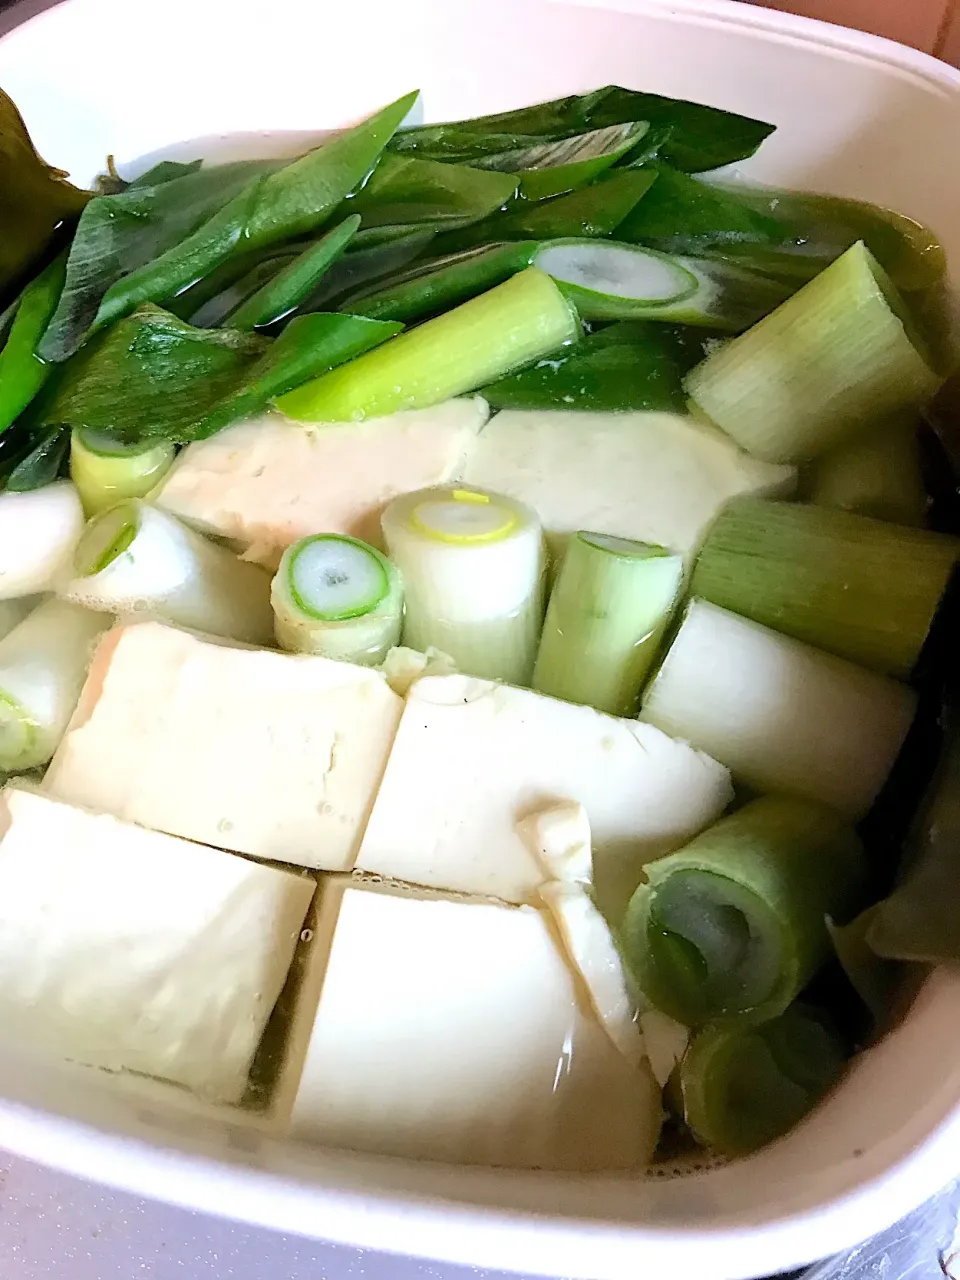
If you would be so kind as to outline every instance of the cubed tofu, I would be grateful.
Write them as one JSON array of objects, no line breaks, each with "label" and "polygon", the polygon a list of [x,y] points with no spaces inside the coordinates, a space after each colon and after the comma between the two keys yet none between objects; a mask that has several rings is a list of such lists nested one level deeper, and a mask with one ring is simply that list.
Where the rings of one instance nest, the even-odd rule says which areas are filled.
[{"label": "cubed tofu", "polygon": [[318,869],[342,870],[352,866],[404,705],[379,672],[318,657],[236,647],[157,623],[145,622],[113,628],[99,645],[76,713],[43,781],[47,793],[161,831],[254,856]]},{"label": "cubed tofu", "polygon": [[516,822],[553,801],[572,800],[583,803],[592,831],[595,880],[601,901],[633,892],[643,863],[678,847],[721,814],[732,796],[729,772],[711,758],[643,724],[490,681],[453,675],[422,678],[409,691],[397,737],[358,856],[359,869],[433,888],[494,897],[513,903],[534,902],[545,872],[516,831]]},{"label": "cubed tofu", "polygon": [[273,564],[283,549],[304,536],[321,532],[343,533],[381,546],[380,516],[386,504],[399,494],[447,482],[460,477],[466,455],[490,413],[484,400],[476,397],[452,400],[427,410],[403,412],[361,423],[301,424],[274,412],[239,424],[185,449],[161,485],[156,503],[205,533],[224,537],[249,550],[250,558]]},{"label": "cubed tofu", "polygon": [[535,909],[406,893],[338,877],[326,886],[318,920],[317,970],[302,992],[301,1028],[289,1080],[292,1135],[305,1140],[406,1157],[546,1169],[628,1169],[644,1166],[653,1155],[661,1122],[661,1094],[645,1061],[632,1066],[617,1052],[591,1016],[578,1005],[575,981],[543,915]]},{"label": "cubed tofu", "polygon": [[8,786],[0,798],[0,1021],[4,1036],[88,1066],[142,1073],[185,1086],[211,1101],[234,1104],[241,1100],[255,1050],[287,974],[316,885],[313,877],[264,866],[236,856],[85,811],[26,790]]},{"label": "cubed tofu", "polygon": [[659,412],[595,413],[564,411],[508,411],[497,414],[484,430],[465,468],[465,483],[502,492],[535,508],[555,552],[561,550],[568,534],[581,530],[621,536],[664,546],[688,556],[697,548],[706,530],[724,503],[739,493],[785,494],[793,490],[796,470],[753,460],[720,432],[685,416]]}]

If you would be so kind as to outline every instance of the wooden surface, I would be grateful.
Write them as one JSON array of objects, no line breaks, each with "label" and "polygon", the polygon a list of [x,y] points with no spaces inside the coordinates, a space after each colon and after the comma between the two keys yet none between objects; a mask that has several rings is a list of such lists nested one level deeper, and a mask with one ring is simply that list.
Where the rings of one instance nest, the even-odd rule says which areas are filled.
[{"label": "wooden surface", "polygon": [[791,12],[873,32],[943,57],[960,66],[960,0],[764,0],[768,7]]}]

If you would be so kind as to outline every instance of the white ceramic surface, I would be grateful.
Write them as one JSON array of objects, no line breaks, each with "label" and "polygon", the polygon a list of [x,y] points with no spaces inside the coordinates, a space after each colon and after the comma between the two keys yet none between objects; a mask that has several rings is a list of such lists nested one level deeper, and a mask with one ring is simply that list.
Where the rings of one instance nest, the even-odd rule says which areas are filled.
[{"label": "white ceramic surface", "polygon": [[[326,0],[167,0],[154,6],[125,0],[66,0],[0,41],[0,82],[20,105],[43,154],[86,180],[109,152],[128,164],[175,141],[239,131],[311,131],[346,123],[418,84],[428,120],[504,108],[612,81],[704,101],[772,119],[780,128],[746,170],[759,178],[878,200],[927,221],[940,232],[960,272],[960,173],[954,158],[960,119],[960,74],[917,53],[862,35],[720,0],[404,0]],[[484,1266],[592,1278],[648,1276],[726,1280],[775,1272],[833,1252],[887,1225],[960,1171],[960,975],[938,973],[926,984],[902,1026],[856,1064],[840,1090],[791,1137],[749,1160],[679,1180],[551,1176],[444,1167],[298,1147],[218,1121],[118,1096],[110,1089],[7,1054],[0,1065],[0,1145],[38,1160],[155,1198],[334,1241]]]}]

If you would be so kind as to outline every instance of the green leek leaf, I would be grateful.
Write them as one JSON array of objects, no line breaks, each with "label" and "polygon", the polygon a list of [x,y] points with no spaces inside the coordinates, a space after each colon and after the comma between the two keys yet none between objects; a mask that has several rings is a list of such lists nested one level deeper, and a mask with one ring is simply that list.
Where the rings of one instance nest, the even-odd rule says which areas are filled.
[{"label": "green leek leaf", "polygon": [[470,226],[438,236],[434,248],[439,253],[450,253],[498,241],[524,239],[546,240],[573,237],[599,237],[611,234],[646,195],[657,178],[653,170],[639,169],[613,172],[591,185],[544,202],[513,201],[504,210]]},{"label": "green leek leaf", "polygon": [[476,221],[498,209],[515,195],[519,180],[508,173],[489,172],[463,165],[445,164],[413,157],[402,157],[387,154],[380,162],[367,182],[344,203],[342,213],[361,213],[364,227],[371,228],[390,225],[428,223],[432,225],[457,226]]},{"label": "green leek leaf", "polygon": [[631,152],[650,129],[644,120],[619,124],[558,140],[540,141],[504,152],[482,157],[474,162],[476,167],[520,174],[520,195],[529,201],[554,197],[586,185]]},{"label": "green leek leaf", "polygon": [[151,187],[133,188],[116,195],[95,197],[85,207],[70,249],[63,294],[38,351],[42,359],[63,362],[81,346],[106,291],[122,277],[138,269],[181,242],[255,178],[271,167],[272,162],[242,162],[198,171]]},{"label": "green leek leaf", "polygon": [[643,321],[626,321],[611,325],[523,370],[489,385],[480,392],[492,406],[515,409],[563,409],[593,411],[653,410],[683,412],[687,398],[681,380],[703,357],[708,347],[717,337],[708,331]]},{"label": "green leek leaf", "polygon": [[519,146],[518,137],[564,138],[592,130],[633,121],[648,121],[652,127],[671,131],[661,147],[664,160],[690,173],[714,168],[750,157],[775,128],[771,125],[711,107],[610,85],[589,93],[566,97],[524,108],[468,120],[405,130],[395,137],[389,149],[402,154],[414,153],[429,158],[466,161]]},{"label": "green leek leaf", "polygon": [[10,491],[25,492],[41,488],[51,483],[65,472],[69,452],[70,432],[65,426],[57,425],[45,431],[27,454],[8,474],[5,487]]}]

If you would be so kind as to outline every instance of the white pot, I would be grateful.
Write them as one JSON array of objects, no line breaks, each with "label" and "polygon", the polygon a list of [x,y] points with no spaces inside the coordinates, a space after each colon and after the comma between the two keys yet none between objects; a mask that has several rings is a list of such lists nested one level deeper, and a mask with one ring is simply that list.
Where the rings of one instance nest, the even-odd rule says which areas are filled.
[{"label": "white pot", "polygon": [[[415,86],[422,87],[426,119],[440,119],[508,108],[613,81],[717,105],[774,121],[779,130],[744,169],[760,180],[862,197],[911,213],[936,228],[960,273],[960,73],[916,52],[865,35],[722,0],[445,0],[166,0],[154,6],[127,0],[66,0],[0,40],[0,82],[19,104],[42,154],[86,180],[111,151],[121,167],[180,140],[244,131],[313,131],[351,121]],[[563,1177],[437,1166],[298,1147],[166,1104],[123,1095],[103,1083],[9,1056],[0,1058],[0,1144],[26,1156],[148,1196],[292,1232],[461,1263],[565,1276],[729,1280],[784,1270],[843,1248],[890,1223],[960,1172],[960,973],[938,972],[926,983],[900,1027],[856,1063],[838,1091],[793,1135],[748,1160],[678,1178]]]}]

